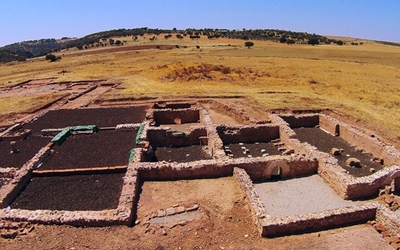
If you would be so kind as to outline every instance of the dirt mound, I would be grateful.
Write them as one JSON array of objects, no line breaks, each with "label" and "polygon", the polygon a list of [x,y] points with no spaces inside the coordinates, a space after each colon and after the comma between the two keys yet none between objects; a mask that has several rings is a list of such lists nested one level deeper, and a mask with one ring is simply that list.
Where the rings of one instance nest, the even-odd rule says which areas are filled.
[{"label": "dirt mound", "polygon": [[156,69],[165,71],[164,74],[159,79],[164,82],[183,81],[226,81],[230,82],[247,80],[245,81],[253,81],[258,78],[263,77],[270,77],[269,73],[256,71],[252,69],[248,68],[233,68],[228,66],[220,65],[206,64],[202,63],[189,66],[185,66],[181,64],[177,64],[165,65],[157,67]]}]

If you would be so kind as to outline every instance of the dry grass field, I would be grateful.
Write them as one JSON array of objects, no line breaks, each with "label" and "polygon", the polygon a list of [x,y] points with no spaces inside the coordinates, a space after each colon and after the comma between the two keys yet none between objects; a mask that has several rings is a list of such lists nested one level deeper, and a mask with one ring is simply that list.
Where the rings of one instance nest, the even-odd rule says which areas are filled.
[{"label": "dry grass field", "polygon": [[[395,145],[400,145],[400,114],[398,110],[400,103],[400,47],[388,46],[366,41],[360,46],[345,45],[341,46],[333,45],[289,45],[263,41],[254,41],[255,46],[249,49],[245,47],[243,40],[220,39],[210,40],[205,37],[197,40],[171,38],[166,41],[161,34],[155,42],[147,40],[152,36],[148,35],[136,42],[129,38],[119,38],[128,42],[123,46],[91,49],[80,51],[73,49],[56,53],[63,59],[51,63],[42,58],[0,65],[0,88],[9,87],[31,79],[39,79],[55,77],[55,82],[102,79],[122,84],[99,97],[104,101],[127,100],[142,100],[160,98],[203,98],[242,97],[257,109],[316,109],[329,108],[351,118],[361,126],[375,130],[378,134]],[[45,97],[32,94],[22,97],[9,97],[0,99],[0,116],[9,113],[30,111],[44,102],[49,102],[57,98],[57,93]],[[144,45],[153,45],[152,49],[136,49]],[[156,45],[170,45],[169,48],[162,47],[155,49]],[[61,74],[61,70],[67,70],[66,74]]]}]

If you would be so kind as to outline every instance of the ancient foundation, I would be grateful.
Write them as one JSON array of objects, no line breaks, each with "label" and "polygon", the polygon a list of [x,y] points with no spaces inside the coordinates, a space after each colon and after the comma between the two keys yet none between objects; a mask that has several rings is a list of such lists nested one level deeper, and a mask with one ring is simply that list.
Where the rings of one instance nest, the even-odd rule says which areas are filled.
[{"label": "ancient foundation", "polygon": [[[314,176],[319,176],[326,187],[331,188],[341,200],[355,200],[378,195],[380,190],[393,183],[396,187],[400,182],[399,151],[395,148],[384,144],[374,135],[349,125],[322,113],[296,115],[290,114],[268,114],[272,123],[241,126],[213,125],[207,110],[198,105],[183,103],[158,103],[147,108],[145,115],[143,107],[139,109],[129,108],[124,111],[141,110],[138,117],[118,123],[112,122],[96,124],[96,120],[89,120],[82,124],[71,124],[66,120],[58,124],[44,122],[48,119],[39,117],[35,123],[27,123],[22,128],[29,128],[49,138],[49,142],[38,150],[36,154],[18,167],[2,168],[0,174],[0,217],[7,220],[49,224],[65,224],[83,226],[135,225],[140,186],[144,181],[165,181],[184,180],[233,176],[243,191],[249,202],[255,224],[263,237],[271,237],[315,231],[361,223],[374,219],[386,227],[394,234],[398,234],[400,226],[397,217],[390,211],[376,202],[358,201],[339,208],[323,208],[319,211],[305,212],[301,214],[273,216],[265,205],[268,195],[256,187],[261,183],[268,183],[274,186],[274,181],[284,182],[289,179]],[[53,178],[61,176],[96,175],[114,174],[118,180],[118,202],[102,210],[76,210],[45,208],[31,209],[15,208],[16,201],[22,197],[32,178]],[[329,153],[320,151],[316,147],[298,139],[294,129],[303,127],[318,127],[373,155],[377,159],[383,159],[385,165],[383,169],[362,177],[354,177],[338,164],[337,158]],[[122,150],[123,162],[113,161],[103,166],[95,164],[96,159],[90,160],[88,165],[82,164],[89,158],[89,153],[75,153],[71,159],[64,158],[66,162],[77,167],[66,167],[62,168],[46,167],[55,152],[74,140],[82,140],[82,144],[99,142],[90,142],[91,138],[109,133],[127,133],[128,147],[122,138],[114,141],[104,149],[95,149],[94,157],[117,157]],[[5,130],[0,135],[2,139],[20,130],[16,126]],[[180,149],[183,155],[175,159],[168,159],[168,153],[178,155],[173,149]],[[156,153],[159,149],[167,150],[165,159]],[[189,208],[173,208],[176,214]],[[200,152],[205,154],[198,158],[190,158],[193,154],[197,156]],[[188,157],[189,161],[180,161],[180,157]]]}]

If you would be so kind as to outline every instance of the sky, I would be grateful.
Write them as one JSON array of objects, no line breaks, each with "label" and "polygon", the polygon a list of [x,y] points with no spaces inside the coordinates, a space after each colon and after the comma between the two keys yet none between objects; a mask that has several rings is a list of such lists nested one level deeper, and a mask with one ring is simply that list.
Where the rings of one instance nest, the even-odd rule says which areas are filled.
[{"label": "sky", "polygon": [[124,28],[133,28],[144,27],[166,29],[207,28],[230,29],[277,29],[320,34],[396,42],[400,42],[400,0],[200,0],[54,0],[0,0],[0,46],[22,41],[33,40],[45,38],[80,37],[102,31]]}]

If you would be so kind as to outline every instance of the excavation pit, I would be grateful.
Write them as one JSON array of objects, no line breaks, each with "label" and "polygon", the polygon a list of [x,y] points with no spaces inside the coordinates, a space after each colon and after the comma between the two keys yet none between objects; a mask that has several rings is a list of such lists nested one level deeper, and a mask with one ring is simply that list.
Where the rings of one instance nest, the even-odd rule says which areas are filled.
[{"label": "excavation pit", "polygon": [[23,140],[16,140],[14,145],[15,149],[13,153],[11,153],[11,147],[10,145],[11,141],[0,141],[0,167],[5,168],[9,167],[20,168],[28,161],[34,157],[39,151],[43,147],[51,141],[51,138],[47,137],[34,136],[30,136]]},{"label": "excavation pit", "polygon": [[[366,153],[357,150],[355,146],[350,145],[347,141],[338,136],[333,136],[332,134],[328,133],[320,128],[314,127],[312,128],[298,128],[294,129],[298,139],[302,142],[306,142],[316,147],[318,150],[329,154],[333,148],[340,149],[341,152],[337,155],[332,155],[338,160],[338,164],[343,168],[350,174],[356,177],[360,177],[370,175],[377,171],[382,169],[386,166],[378,162],[373,161],[373,155]],[[361,167],[357,167],[347,166],[346,161],[350,158],[355,158],[361,161]]]},{"label": "excavation pit", "polygon": [[108,108],[98,108],[76,109],[52,110],[28,123],[23,126],[25,128],[31,129],[33,133],[37,134],[43,129],[48,129],[63,128],[72,126],[87,125],[96,125],[99,127],[114,127],[119,124],[140,123],[145,120],[146,106],[138,106],[134,107]]},{"label": "excavation pit", "polygon": [[[208,220],[217,220],[226,221],[227,218],[233,218],[243,208],[237,204],[243,199],[243,192],[239,187],[233,177],[224,177],[215,179],[199,179],[187,180],[165,181],[145,181],[141,188],[141,192],[138,204],[137,219],[141,221],[146,221],[151,218],[158,218],[162,221],[174,219],[168,215],[177,214],[183,211],[190,212],[186,214],[188,215],[193,212],[196,212],[194,220],[200,217],[203,218],[202,223],[208,223]],[[237,224],[249,223],[241,216],[242,220]],[[185,218],[187,223],[194,218]],[[224,197],[222,200],[220,197]],[[172,213],[168,212],[172,210]]]},{"label": "excavation pit", "polygon": [[265,207],[267,213],[273,217],[298,216],[313,213],[321,212],[328,210],[336,209],[359,204],[359,202],[356,202],[344,200],[335,193],[324,181],[318,174],[306,177],[299,178],[277,181],[273,181],[254,184],[256,191]]},{"label": "excavation pit", "polygon": [[267,125],[245,126],[241,127],[236,126],[230,127],[231,126],[219,125],[216,130],[224,145],[224,150],[226,155],[232,158],[249,157],[247,158],[258,157],[264,157],[272,155],[280,155],[283,153],[288,153],[289,151],[279,139],[279,126]]},{"label": "excavation pit", "polygon": [[133,130],[112,130],[110,131],[101,131],[97,133],[87,135],[83,134],[73,135],[69,136],[61,145],[56,145],[52,148],[54,153],[47,157],[39,169],[42,170],[70,169],[96,167],[102,167],[126,165],[129,163],[130,153],[131,149],[138,147],[135,143],[137,132]]},{"label": "excavation pit", "polygon": [[186,109],[168,109],[154,110],[153,115],[153,117],[155,124],[159,125],[188,124],[192,123],[196,124],[200,123],[201,118],[200,115],[200,110],[195,108],[191,109],[192,108],[188,108]]},{"label": "excavation pit", "polygon": [[279,149],[280,147],[273,143],[262,142],[262,143],[257,142],[255,143],[242,143],[230,144],[224,145],[224,150],[227,156],[231,157],[232,158],[238,158],[245,157],[249,158],[256,157],[266,157],[272,155],[281,155],[282,153]]},{"label": "excavation pit", "polygon": [[89,210],[98,211],[108,209],[112,209],[117,207],[123,184],[123,177],[125,173],[112,173],[108,174],[73,175],[67,176],[34,177],[26,187],[10,205],[11,209],[38,210],[59,210],[76,211],[74,210],[85,211]]},{"label": "excavation pit", "polygon": [[[199,145],[190,145],[192,146],[180,147],[155,147],[151,149],[145,149],[142,151],[143,157],[143,161],[152,162],[158,162],[162,161],[171,162],[176,162],[180,163],[187,162],[203,160],[212,159],[207,147]],[[152,149],[155,152],[150,152]]]}]

